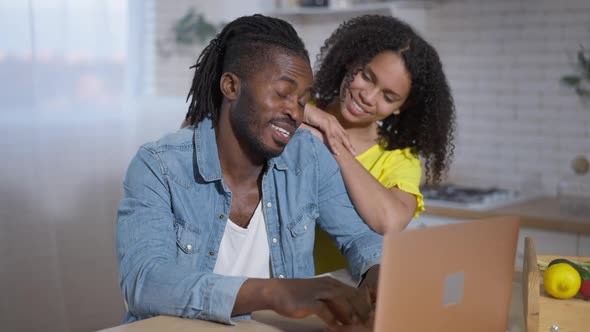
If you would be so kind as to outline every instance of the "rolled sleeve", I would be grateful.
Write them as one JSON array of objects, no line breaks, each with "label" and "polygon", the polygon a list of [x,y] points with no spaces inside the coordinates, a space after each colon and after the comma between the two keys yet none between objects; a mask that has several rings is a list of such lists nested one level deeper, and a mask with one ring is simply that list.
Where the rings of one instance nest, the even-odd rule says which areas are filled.
[{"label": "rolled sleeve", "polygon": [[381,259],[383,237],[369,228],[363,221],[354,207],[346,190],[342,176],[336,162],[331,156],[323,144],[317,147],[319,155],[320,182],[319,204],[320,212],[319,225],[324,230],[334,239],[341,252],[347,259],[350,271],[354,280],[358,281],[367,270],[374,265],[379,263]]},{"label": "rolled sleeve", "polygon": [[243,277],[225,277],[214,280],[210,288],[205,293],[204,305],[206,309],[202,318],[208,320],[220,322],[233,325],[234,323],[231,319],[231,314],[239,290],[247,278]]},{"label": "rolled sleeve", "polygon": [[[373,236],[371,235],[365,239],[361,238],[355,240],[352,244],[353,249],[350,249],[351,255],[347,256],[349,260],[349,265],[357,267],[355,271],[351,271],[353,280],[358,283],[361,281],[361,277],[372,267],[381,263],[382,246],[382,242],[375,242]],[[376,234],[381,238],[381,235]]]},{"label": "rolled sleeve", "polygon": [[232,325],[231,314],[239,290],[246,278],[223,276],[206,271],[198,271],[188,266],[178,264],[176,257],[177,253],[176,232],[174,228],[174,215],[172,211],[170,194],[161,163],[149,150],[142,147],[130,164],[124,184],[125,194],[118,211],[116,233],[117,257],[119,261],[121,289],[128,304],[128,321],[142,319],[158,315],[168,315],[188,318],[210,320]]}]

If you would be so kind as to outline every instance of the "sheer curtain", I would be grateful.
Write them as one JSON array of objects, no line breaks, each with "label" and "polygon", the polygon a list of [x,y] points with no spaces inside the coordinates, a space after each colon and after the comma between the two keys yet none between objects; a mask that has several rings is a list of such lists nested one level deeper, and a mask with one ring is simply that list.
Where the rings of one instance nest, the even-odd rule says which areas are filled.
[{"label": "sheer curtain", "polygon": [[0,0],[0,288],[0,331],[91,331],[119,324],[124,312],[123,302],[118,288],[118,272],[114,247],[114,231],[115,213],[121,193],[121,180],[126,167],[138,144],[135,135],[138,117],[130,91],[128,39],[129,10],[127,0]]}]

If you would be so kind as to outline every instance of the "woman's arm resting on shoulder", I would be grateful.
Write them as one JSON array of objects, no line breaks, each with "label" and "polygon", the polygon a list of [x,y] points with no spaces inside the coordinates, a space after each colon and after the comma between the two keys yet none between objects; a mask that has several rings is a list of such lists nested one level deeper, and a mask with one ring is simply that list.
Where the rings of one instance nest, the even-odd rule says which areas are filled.
[{"label": "woman's arm resting on shoulder", "polygon": [[[345,130],[334,116],[310,104],[306,104],[304,114],[304,122],[308,127],[312,127],[317,130],[311,132],[315,135],[321,138],[322,140],[335,156],[342,152],[337,149],[344,147],[349,150],[354,156],[356,153]],[[319,132],[322,137],[318,136]]]},{"label": "woman's arm resting on shoulder", "polygon": [[417,203],[414,195],[406,192],[395,187],[391,188],[386,188],[358,162],[354,156],[345,150],[335,157],[340,167],[348,192],[355,207],[365,222],[375,231],[382,234],[388,231],[400,231],[404,229],[411,220],[415,212]]}]

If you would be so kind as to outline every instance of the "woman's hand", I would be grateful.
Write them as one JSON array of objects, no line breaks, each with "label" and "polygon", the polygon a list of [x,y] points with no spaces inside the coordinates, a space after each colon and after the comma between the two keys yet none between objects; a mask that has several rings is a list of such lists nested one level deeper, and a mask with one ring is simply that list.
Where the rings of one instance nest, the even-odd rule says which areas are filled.
[{"label": "woman's hand", "polygon": [[304,122],[308,125],[317,129],[321,132],[324,144],[329,148],[334,155],[339,155],[339,146],[342,146],[350,151],[354,155],[356,156],[356,152],[351,143],[348,134],[338,121],[334,116],[310,104],[306,104],[304,114]]}]

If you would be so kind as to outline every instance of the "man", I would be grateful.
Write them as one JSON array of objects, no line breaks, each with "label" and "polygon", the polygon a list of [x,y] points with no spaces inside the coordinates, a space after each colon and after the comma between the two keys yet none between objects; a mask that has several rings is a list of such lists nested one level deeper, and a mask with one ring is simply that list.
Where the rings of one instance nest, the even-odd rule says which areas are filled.
[{"label": "man", "polygon": [[[292,27],[282,20],[258,15],[239,18],[228,24],[204,50],[197,61],[190,93],[189,117],[191,126],[141,147],[129,167],[124,184],[125,194],[118,213],[117,232],[117,251],[120,267],[121,287],[128,305],[127,322],[161,314],[231,323],[231,317],[269,308],[287,317],[302,317],[315,313],[331,327],[366,321],[371,309],[370,294],[374,294],[382,243],[382,237],[371,231],[360,219],[349,199],[336,163],[322,143],[307,131],[296,131],[302,120],[304,106],[311,95],[312,75],[307,51]],[[354,278],[362,281],[360,288],[351,287],[330,278],[303,279],[313,276],[313,242],[316,222],[333,237],[348,260]]]}]

